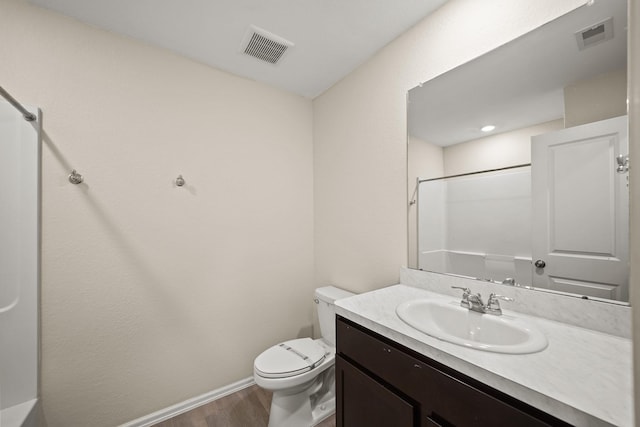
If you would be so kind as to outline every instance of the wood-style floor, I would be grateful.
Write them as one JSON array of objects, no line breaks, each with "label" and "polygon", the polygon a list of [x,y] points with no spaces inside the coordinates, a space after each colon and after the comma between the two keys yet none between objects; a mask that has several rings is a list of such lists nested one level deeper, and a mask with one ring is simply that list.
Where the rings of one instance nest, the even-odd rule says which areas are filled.
[{"label": "wood-style floor", "polygon": [[[165,421],[158,423],[153,427],[267,427],[272,394],[256,385],[254,385],[217,400]],[[336,427],[335,415],[331,416],[316,426],[318,427]]]}]

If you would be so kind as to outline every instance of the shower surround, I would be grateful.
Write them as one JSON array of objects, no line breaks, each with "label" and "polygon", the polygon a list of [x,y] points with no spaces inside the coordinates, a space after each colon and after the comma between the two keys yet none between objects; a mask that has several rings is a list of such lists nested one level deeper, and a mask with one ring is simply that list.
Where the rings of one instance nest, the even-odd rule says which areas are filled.
[{"label": "shower surround", "polygon": [[28,121],[8,103],[0,100],[0,427],[28,427],[45,425],[39,418],[38,391],[38,312],[39,288],[39,200],[40,166],[40,119]]}]

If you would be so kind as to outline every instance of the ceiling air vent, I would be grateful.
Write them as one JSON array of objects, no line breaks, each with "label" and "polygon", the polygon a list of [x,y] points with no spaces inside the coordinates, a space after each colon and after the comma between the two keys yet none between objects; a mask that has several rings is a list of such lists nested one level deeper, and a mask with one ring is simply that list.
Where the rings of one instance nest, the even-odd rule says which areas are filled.
[{"label": "ceiling air vent", "polygon": [[245,35],[240,49],[243,53],[269,63],[276,64],[283,58],[285,54],[294,44],[287,40],[255,26],[251,25]]},{"label": "ceiling air vent", "polygon": [[582,50],[597,44],[613,38],[613,25],[612,18],[610,17],[603,21],[581,30],[575,33],[575,34],[579,49]]}]

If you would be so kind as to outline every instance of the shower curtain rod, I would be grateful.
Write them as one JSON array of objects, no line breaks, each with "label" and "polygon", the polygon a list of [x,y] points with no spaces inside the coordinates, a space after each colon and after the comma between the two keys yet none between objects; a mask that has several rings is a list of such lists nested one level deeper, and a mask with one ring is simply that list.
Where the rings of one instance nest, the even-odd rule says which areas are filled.
[{"label": "shower curtain rod", "polygon": [[4,98],[22,114],[26,121],[34,121],[38,118],[35,115],[27,110],[14,98],[3,88],[0,85],[0,95]]},{"label": "shower curtain rod", "polygon": [[418,184],[425,182],[448,179],[449,178],[453,178],[469,176],[479,174],[490,172],[495,172],[524,167],[531,166],[531,163],[527,163],[525,164],[521,164],[505,167],[472,172],[453,175],[427,179],[418,180]]}]

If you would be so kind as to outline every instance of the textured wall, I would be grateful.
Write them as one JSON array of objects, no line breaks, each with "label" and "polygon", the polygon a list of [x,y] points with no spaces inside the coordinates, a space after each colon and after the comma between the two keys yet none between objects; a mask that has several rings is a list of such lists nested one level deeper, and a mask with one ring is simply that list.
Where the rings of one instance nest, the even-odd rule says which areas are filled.
[{"label": "textured wall", "polygon": [[[250,376],[254,357],[274,342],[311,332],[313,275],[312,116],[311,101],[212,69],[162,50],[102,31],[15,0],[0,0],[0,83],[23,103],[41,107],[44,115],[42,222],[42,398],[49,427],[113,426]],[[75,186],[66,181],[71,167],[85,175],[85,184]],[[188,185],[178,189],[172,182],[181,173]]]},{"label": "textured wall", "polygon": [[315,235],[316,283],[332,283],[354,291],[365,291],[398,282],[399,267],[407,263],[406,156],[406,94],[409,89],[513,39],[583,4],[585,0],[485,0],[452,0],[383,49],[374,57],[314,101]]}]

